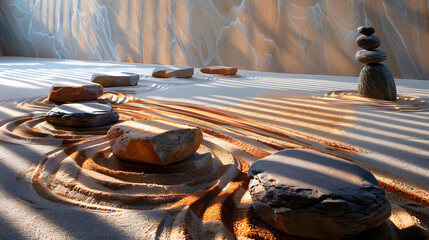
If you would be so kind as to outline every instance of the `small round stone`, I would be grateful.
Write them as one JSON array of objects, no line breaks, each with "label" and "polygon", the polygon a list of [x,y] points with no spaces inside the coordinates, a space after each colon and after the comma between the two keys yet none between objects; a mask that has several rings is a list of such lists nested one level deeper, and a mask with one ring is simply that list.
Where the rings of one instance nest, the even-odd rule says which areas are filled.
[{"label": "small round stone", "polygon": [[358,28],[358,32],[367,36],[369,36],[375,33],[375,29],[371,26],[362,26]]},{"label": "small round stone", "polygon": [[364,35],[360,35],[356,40],[357,45],[362,48],[368,50],[373,50],[377,48],[381,45],[381,41],[380,40],[377,36],[373,35],[368,36]]},{"label": "small round stone", "polygon": [[81,102],[77,103],[63,104],[59,106],[53,108],[46,114],[45,119],[49,122],[55,125],[63,126],[68,127],[95,127],[102,126],[114,123],[119,120],[119,115],[111,106],[107,104],[103,104],[96,102]]},{"label": "small round stone", "polygon": [[378,63],[383,61],[386,60],[387,56],[388,55],[384,52],[379,50],[374,50],[370,51],[366,50],[361,50],[357,52],[356,53],[355,57],[359,62],[368,64],[373,63]]}]

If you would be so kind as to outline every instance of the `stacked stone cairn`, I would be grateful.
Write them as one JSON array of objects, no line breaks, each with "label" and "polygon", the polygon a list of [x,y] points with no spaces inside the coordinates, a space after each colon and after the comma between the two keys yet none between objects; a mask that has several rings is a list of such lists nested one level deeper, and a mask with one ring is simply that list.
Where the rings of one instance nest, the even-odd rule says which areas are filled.
[{"label": "stacked stone cairn", "polygon": [[358,46],[364,49],[357,52],[355,57],[359,62],[367,64],[360,72],[358,84],[358,92],[360,96],[365,97],[386,100],[393,101],[397,100],[395,83],[391,73],[387,67],[380,63],[387,59],[387,54],[380,50],[375,50],[381,45],[381,41],[377,36],[373,35],[375,33],[375,29],[370,26],[362,26],[358,28],[358,32],[362,34],[355,40]]}]

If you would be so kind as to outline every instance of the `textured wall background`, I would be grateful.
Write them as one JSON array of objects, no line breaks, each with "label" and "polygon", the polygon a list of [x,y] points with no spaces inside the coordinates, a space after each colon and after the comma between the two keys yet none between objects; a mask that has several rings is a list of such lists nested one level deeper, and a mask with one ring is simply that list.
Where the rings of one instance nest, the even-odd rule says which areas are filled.
[{"label": "textured wall background", "polygon": [[107,60],[150,63],[187,65],[198,67],[209,65],[228,65],[246,69],[281,72],[357,76],[363,65],[355,61],[354,56],[358,48],[354,42],[358,34],[356,30],[360,25],[373,25],[382,41],[381,50],[388,52],[388,60],[385,62],[396,77],[406,78],[429,79],[429,2],[425,0],[300,0],[296,1],[280,0],[79,0],[0,0],[0,20],[1,40],[4,55],[13,55],[94,60]]}]

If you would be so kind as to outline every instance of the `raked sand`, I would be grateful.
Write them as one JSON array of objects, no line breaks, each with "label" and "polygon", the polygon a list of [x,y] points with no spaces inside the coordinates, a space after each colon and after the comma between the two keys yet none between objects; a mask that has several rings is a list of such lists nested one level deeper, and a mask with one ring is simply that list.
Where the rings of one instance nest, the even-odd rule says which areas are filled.
[{"label": "raked sand", "polygon": [[[361,98],[356,95],[357,78],[347,77],[265,73],[239,70],[238,76],[229,77],[196,73],[192,79],[158,79],[151,77],[152,65],[8,57],[0,57],[0,210],[0,239],[33,238],[78,239],[93,238],[122,239],[185,238],[248,237],[289,238],[261,221],[252,211],[250,195],[247,190],[247,168],[252,162],[282,149],[307,148],[352,161],[372,172],[386,191],[393,208],[392,216],[382,226],[361,234],[357,238],[385,239],[389,238],[412,239],[428,237],[429,141],[429,82],[416,80],[396,80],[399,96],[395,103]],[[114,70],[139,73],[142,77],[136,87],[105,88],[108,92],[104,97],[121,116],[120,120],[136,119],[141,120],[159,119],[198,127],[203,130],[205,140],[195,156],[183,162],[163,168],[131,164],[117,159],[111,154],[105,135],[110,126],[81,130],[52,126],[44,120],[44,114],[56,105],[45,100],[53,82],[85,83],[90,81],[93,72]]]}]

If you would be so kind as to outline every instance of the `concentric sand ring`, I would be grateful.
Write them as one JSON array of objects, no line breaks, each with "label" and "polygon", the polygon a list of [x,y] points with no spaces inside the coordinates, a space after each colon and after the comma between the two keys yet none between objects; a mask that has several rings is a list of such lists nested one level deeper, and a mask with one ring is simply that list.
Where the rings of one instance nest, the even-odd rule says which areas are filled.
[{"label": "concentric sand ring", "polygon": [[167,166],[142,165],[123,161],[118,159],[111,153],[108,141],[105,137],[99,137],[72,145],[45,158],[38,166],[33,177],[33,181],[63,201],[95,208],[112,207],[119,208],[164,209],[172,206],[189,194],[197,192],[215,185],[222,189],[235,177],[239,174],[240,164],[228,151],[208,141],[204,141],[194,156],[182,162]]}]

